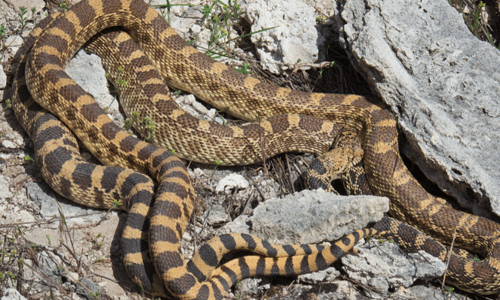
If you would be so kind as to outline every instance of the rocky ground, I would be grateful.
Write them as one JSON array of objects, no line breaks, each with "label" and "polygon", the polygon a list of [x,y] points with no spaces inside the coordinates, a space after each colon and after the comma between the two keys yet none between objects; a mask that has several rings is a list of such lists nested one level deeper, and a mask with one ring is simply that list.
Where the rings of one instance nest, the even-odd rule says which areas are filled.
[{"label": "rocky ground", "polygon": [[[99,211],[75,205],[56,194],[43,181],[33,161],[33,146],[8,106],[10,77],[13,71],[10,60],[34,25],[61,5],[49,1],[3,0],[0,4],[0,59],[0,95],[4,105],[0,120],[0,249],[0,297],[6,299],[144,299],[124,270],[119,243],[126,213],[117,211]],[[189,259],[203,242],[216,235],[228,232],[249,232],[276,243],[321,243],[334,240],[381,218],[388,209],[388,199],[379,197],[350,197],[336,196],[322,192],[302,191],[301,175],[311,159],[311,155],[295,155],[289,154],[267,160],[266,165],[226,168],[187,163],[197,192],[196,210],[183,239],[183,254]],[[269,78],[270,74],[288,74],[288,77],[273,77],[273,81],[288,86],[305,89],[300,83],[307,80],[320,91],[368,94],[370,90],[349,65],[347,55],[330,43],[339,38],[333,34],[331,17],[336,9],[329,1],[309,3],[298,2],[282,3],[248,1],[239,8],[233,5],[215,5],[210,9],[211,1],[201,0],[174,3],[194,5],[158,9],[184,38],[208,53],[236,68],[250,71],[257,76]],[[423,252],[406,255],[394,244],[373,239],[360,247],[364,253],[347,256],[326,271],[290,278],[260,278],[243,280],[233,287],[225,299],[369,299],[373,298],[396,299],[467,299],[465,295],[450,289],[441,289],[440,284],[446,265]],[[110,93],[105,75],[98,58],[80,51],[67,67],[68,73],[93,94],[114,120],[123,126],[124,119],[114,98]],[[183,108],[198,117],[217,122],[226,122],[229,117],[203,105],[191,95],[174,92],[173,96]],[[277,16],[283,19],[279,34],[271,34],[269,30],[237,42],[221,43],[225,31],[230,41],[243,32],[263,30],[275,26],[271,19]],[[331,60],[332,55],[336,58],[332,72],[313,62]],[[227,22],[215,23],[213,15],[232,15]],[[339,87],[321,87],[323,81],[336,83]],[[90,161],[97,161],[84,149],[82,155]],[[158,0],[150,4],[164,4]],[[23,14],[20,7],[27,7]],[[310,74],[304,70],[313,68]],[[263,62],[257,67],[256,60]]]}]

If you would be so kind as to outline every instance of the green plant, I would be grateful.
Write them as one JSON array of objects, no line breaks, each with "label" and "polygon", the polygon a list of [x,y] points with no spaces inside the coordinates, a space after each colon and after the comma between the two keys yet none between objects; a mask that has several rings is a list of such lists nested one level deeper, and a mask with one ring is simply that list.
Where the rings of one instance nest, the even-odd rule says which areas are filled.
[{"label": "green plant", "polygon": [[252,72],[248,69],[250,68],[250,63],[246,62],[243,62],[242,66],[239,68],[232,68],[236,71],[244,74],[249,74]]},{"label": "green plant", "polygon": [[4,24],[0,24],[0,40],[4,40],[6,36],[6,26],[5,28]]},{"label": "green plant", "polygon": [[139,117],[139,112],[135,111],[132,114],[132,119],[127,118],[125,121],[124,129],[130,133],[128,134],[132,134],[131,130],[130,132],[131,127],[135,124],[137,126],[139,126],[135,128],[145,128],[146,131],[144,139],[147,141],[149,141],[154,138],[155,134],[155,122],[148,117],[143,118],[145,119],[140,120]]},{"label": "green plant", "polygon": [[481,1],[479,3],[474,9],[471,14],[472,18],[472,22],[467,22],[468,25],[473,34],[476,35],[478,34],[478,31],[481,26],[481,13],[485,7],[485,3]]},{"label": "green plant", "polygon": [[65,2],[61,2],[59,5],[62,10],[65,11],[67,8],[67,3]]},{"label": "green plant", "polygon": [[21,25],[21,31],[20,29],[21,33],[25,27],[27,23],[27,15],[26,17],[27,12],[27,8],[23,6],[22,6],[18,9],[20,9],[18,13],[19,18],[19,22]]},{"label": "green plant", "polygon": [[9,99],[8,98],[5,102],[6,104],[4,109],[2,110],[5,111],[11,108],[12,106],[11,100]]},{"label": "green plant", "polygon": [[[117,97],[116,95],[121,96],[121,94],[123,90],[123,88],[127,86],[127,81],[121,77],[123,73],[124,69],[123,67],[119,66],[117,69],[117,73],[116,78],[113,85],[113,91],[112,91],[115,96],[112,101],[108,106],[103,109],[105,111],[109,109],[114,101],[115,101]],[[110,80],[111,74],[106,72],[105,77],[109,80]]]}]

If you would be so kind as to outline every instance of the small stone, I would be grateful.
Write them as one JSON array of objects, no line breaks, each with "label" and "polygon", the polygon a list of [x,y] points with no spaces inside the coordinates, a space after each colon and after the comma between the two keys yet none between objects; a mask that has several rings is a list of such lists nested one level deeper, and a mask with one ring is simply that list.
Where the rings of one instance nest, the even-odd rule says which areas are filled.
[{"label": "small stone", "polygon": [[0,176],[0,199],[4,200],[8,198],[12,197],[13,194],[10,192],[9,187],[9,183],[10,179],[8,177],[1,175]]},{"label": "small stone", "polygon": [[223,192],[223,191],[227,194],[231,193],[234,189],[238,190],[239,189],[244,189],[248,187],[249,183],[242,175],[238,174],[232,174],[230,175],[225,177],[219,181],[216,188],[216,192],[219,193]]},{"label": "small stone", "polygon": [[0,89],[5,89],[7,84],[7,77],[3,69],[3,67],[0,63]]},{"label": "small stone", "polygon": [[9,140],[3,140],[2,142],[2,146],[9,149],[14,149],[19,148],[16,145]]},{"label": "small stone", "polygon": [[208,109],[202,104],[196,101],[195,100],[192,104],[193,107],[200,113],[204,115],[208,114]]}]

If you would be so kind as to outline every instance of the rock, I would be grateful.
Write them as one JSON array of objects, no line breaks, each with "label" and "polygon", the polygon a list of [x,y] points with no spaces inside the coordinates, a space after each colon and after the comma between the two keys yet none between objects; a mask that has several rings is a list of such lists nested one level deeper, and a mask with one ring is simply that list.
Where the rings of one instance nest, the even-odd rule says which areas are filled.
[{"label": "rock", "polygon": [[15,144],[12,141],[8,140],[3,140],[1,144],[4,147],[8,149],[13,149],[17,148]]},{"label": "rock", "polygon": [[485,42],[480,41],[470,33],[461,15],[445,1],[421,1],[349,0],[344,2],[337,2],[335,19],[340,32],[340,40],[352,59],[367,79],[375,92],[379,94],[397,115],[399,124],[407,136],[414,154],[409,155],[430,179],[438,184],[440,188],[477,214],[485,214],[489,206],[495,214],[500,215],[500,161],[497,150],[500,146],[500,99],[500,70],[496,62],[500,61],[500,52]]},{"label": "rock", "polygon": [[[89,279],[85,278],[81,278],[79,282],[82,284],[82,285],[78,284],[76,290],[77,293],[82,296],[86,299],[91,300],[95,299],[97,297],[94,295],[102,294],[104,290]],[[90,295],[90,292],[92,292],[94,296]],[[83,284],[86,288],[82,286]]]},{"label": "rock", "polygon": [[213,204],[211,208],[205,212],[209,215],[207,221],[209,225],[214,225],[223,223],[227,222],[230,218],[225,209],[222,205],[217,204]]},{"label": "rock", "polygon": [[251,32],[256,32],[262,30],[277,27],[251,36],[251,40],[256,46],[259,57],[263,67],[275,74],[279,74],[284,70],[293,69],[298,62],[305,63],[315,63],[318,57],[318,44],[321,44],[321,40],[318,40],[318,34],[315,27],[316,23],[314,12],[314,8],[303,3],[297,0],[279,1],[265,0],[257,0],[252,3],[249,3],[246,8],[246,17],[252,25]]},{"label": "rock", "polygon": [[17,35],[12,35],[8,37],[7,38],[5,41],[5,45],[11,49],[9,50],[13,53],[16,53],[23,43],[23,39],[21,36]]},{"label": "rock", "polygon": [[228,194],[235,190],[242,189],[246,189],[249,185],[249,183],[242,175],[238,174],[230,174],[232,175],[227,176],[220,180],[216,187],[216,192],[219,193],[224,192]]},{"label": "rock", "polygon": [[5,89],[7,84],[7,78],[5,73],[3,69],[3,67],[0,63],[0,89]]},{"label": "rock", "polygon": [[12,1],[16,8],[16,12],[17,10],[18,12],[20,7],[25,7],[27,8],[27,12],[26,17],[27,15],[28,19],[32,19],[33,18],[31,10],[33,8],[35,8],[35,13],[40,12],[42,11],[45,6],[45,2],[42,0],[15,0],[17,1]]},{"label": "rock", "polygon": [[334,280],[336,277],[340,276],[340,272],[336,269],[334,267],[330,267],[330,268],[316,272],[300,275],[299,274],[297,282],[300,283],[313,284],[317,284],[324,281],[326,279],[330,281]]},{"label": "rock", "polygon": [[398,289],[394,294],[394,299],[408,299],[408,297],[412,297],[411,299],[441,300],[455,299],[458,300],[464,300],[473,299],[464,295],[456,293],[449,293],[445,292],[439,288],[433,287],[429,287],[421,285],[417,285],[406,289],[402,288]]},{"label": "rock", "polygon": [[26,300],[26,298],[19,293],[16,289],[12,288],[9,288],[5,290],[4,289],[2,298],[0,298],[0,300]]},{"label": "rock", "polygon": [[[52,190],[48,193],[41,188],[37,183],[33,182],[26,183],[26,188],[28,196],[40,206],[40,213],[43,218],[52,218],[54,215],[59,217],[59,209],[63,213],[69,226],[76,224],[80,225],[99,221],[103,215],[99,214],[92,214],[95,210],[87,207],[76,205],[75,203],[61,197],[55,195],[55,194]],[[67,218],[79,215],[83,215],[81,217],[73,218]],[[52,223],[52,226],[58,227],[58,223]],[[115,214],[117,212],[110,212],[111,214]]]},{"label": "rock", "polygon": [[445,263],[438,259],[423,251],[407,254],[401,251],[397,245],[386,241],[382,243],[377,240],[373,239],[363,246],[357,247],[363,252],[356,255],[347,255],[342,258],[343,268],[347,273],[351,279],[374,288],[379,292],[386,292],[391,288],[396,289],[402,286],[407,287],[411,286],[416,279],[431,279],[443,275],[446,268]]},{"label": "rock", "polygon": [[[308,243],[317,243],[336,240],[347,234],[364,227],[369,223],[377,221],[383,217],[383,213],[389,210],[389,202],[387,198],[371,196],[339,196],[319,190],[315,191],[305,190],[304,191],[290,195],[282,199],[274,198],[260,204],[254,209],[253,214],[246,220],[241,217],[227,224],[222,230],[225,234],[231,228],[240,230],[249,223],[253,225],[248,232],[272,243],[281,244]],[[231,223],[239,223],[238,225]]]},{"label": "rock", "polygon": [[10,179],[8,177],[1,175],[0,176],[0,198],[2,201],[6,201],[4,200],[7,199],[13,196],[9,189],[9,183]]},{"label": "rock", "polygon": [[119,104],[109,92],[107,81],[105,75],[106,73],[101,64],[101,60],[97,55],[84,53],[86,51],[80,50],[69,62],[65,69],[68,74],[86,91],[92,95],[101,107],[105,109],[106,113],[111,114],[113,119],[124,120],[119,111]]}]

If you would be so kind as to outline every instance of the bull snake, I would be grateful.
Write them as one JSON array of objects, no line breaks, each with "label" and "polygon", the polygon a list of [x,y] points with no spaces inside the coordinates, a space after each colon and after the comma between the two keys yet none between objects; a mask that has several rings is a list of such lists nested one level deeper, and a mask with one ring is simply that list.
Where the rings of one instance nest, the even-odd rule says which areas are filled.
[{"label": "bull snake", "polygon": [[[182,299],[219,297],[227,285],[243,275],[268,274],[291,274],[285,262],[293,264],[306,261],[306,254],[317,257],[326,254],[325,249],[303,251],[303,246],[287,252],[285,247],[274,246],[281,251],[269,252],[265,245],[255,251],[263,255],[288,256],[284,261],[272,257],[266,264],[276,266],[276,270],[259,267],[260,260],[266,261],[264,257],[248,256],[248,262],[232,262],[213,271],[213,262],[204,255],[190,264],[185,264],[177,246],[192,212],[193,189],[183,164],[167,151],[134,139],[111,122],[88,94],[82,91],[64,72],[62,67],[80,46],[102,29],[114,26],[123,26],[171,85],[193,93],[218,108],[246,120],[255,120],[260,117],[271,116],[257,124],[239,127],[220,126],[195,119],[179,109],[161,93],[152,98],[152,103],[142,103],[152,118],[166,112],[155,124],[173,124],[175,129],[155,133],[155,142],[187,159],[212,163],[217,160],[225,164],[246,164],[261,160],[261,136],[265,137],[267,156],[286,151],[302,151],[324,153],[332,139],[341,128],[348,127],[359,135],[364,153],[365,170],[372,190],[391,199],[391,215],[449,243],[456,227],[458,236],[454,244],[484,255],[487,259],[480,262],[467,261],[456,255],[452,255],[448,278],[461,289],[485,294],[498,293],[500,283],[497,247],[499,225],[489,220],[454,210],[442,200],[427,193],[411,175],[404,165],[398,153],[396,122],[389,111],[371,103],[361,96],[303,93],[273,86],[233,71],[228,67],[214,62],[187,45],[154,10],[138,0],[83,0],[71,9],[34,30],[21,52],[27,53],[34,46],[27,61],[26,80],[30,93],[47,109],[62,119],[105,165],[126,167],[126,169],[90,166],[77,157],[75,139],[57,120],[31,103],[23,83],[24,73],[20,71],[16,77],[18,101],[13,103],[15,114],[35,142],[38,163],[46,181],[65,197],[81,201],[81,189],[94,200],[83,204],[103,208],[116,198],[123,198],[130,215],[124,235],[124,244],[131,243],[135,252],[126,257],[126,265],[141,269],[147,254],[140,251],[140,240],[144,232],[142,226],[153,192],[151,179],[129,169],[146,172],[159,182],[156,202],[151,217],[150,242],[153,259],[169,292]],[[248,237],[236,234],[226,248],[248,246]],[[159,90],[159,82],[154,79],[144,85],[146,91]],[[150,79],[151,69],[146,69],[138,73]],[[415,236],[414,245],[425,245],[425,241]],[[299,131],[315,137],[305,141]],[[345,252],[350,249],[342,243],[336,246]],[[318,265],[311,262],[306,270],[313,270]],[[227,245],[217,238],[212,245]],[[349,242],[370,232],[364,230]],[[435,254],[443,260],[446,254],[441,251]],[[329,249],[331,260],[339,257]],[[119,38],[118,46],[130,42]],[[43,26],[49,26],[38,40]],[[319,120],[305,115],[312,115],[328,121]],[[135,278],[144,285],[143,278]],[[128,52],[133,59],[135,52]]]}]

